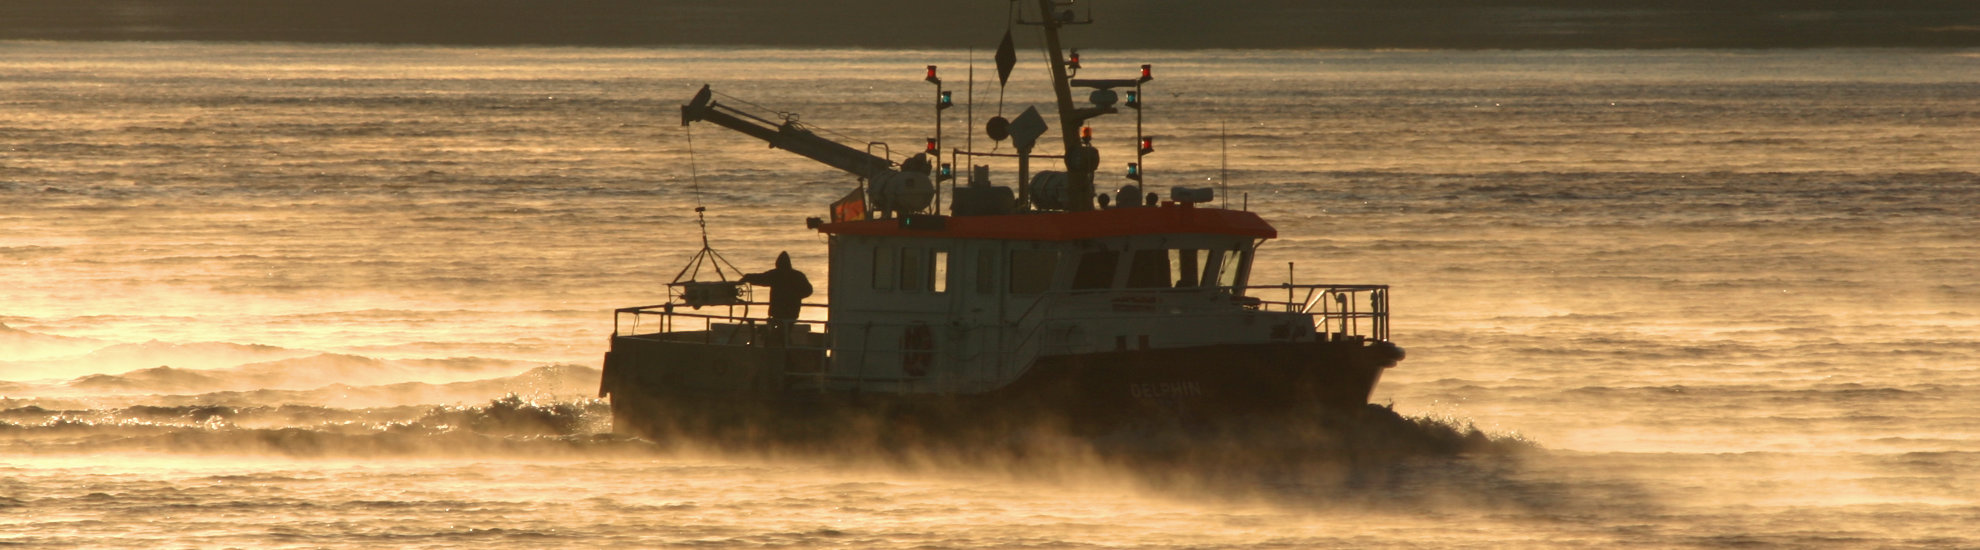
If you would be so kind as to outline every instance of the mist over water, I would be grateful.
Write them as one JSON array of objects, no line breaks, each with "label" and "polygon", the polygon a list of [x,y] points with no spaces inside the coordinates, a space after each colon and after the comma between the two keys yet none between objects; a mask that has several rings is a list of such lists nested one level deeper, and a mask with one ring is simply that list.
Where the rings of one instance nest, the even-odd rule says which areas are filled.
[{"label": "mist over water", "polygon": [[[1184,467],[1121,463],[1074,447],[1044,463],[732,454],[609,435],[609,413],[592,397],[614,307],[652,304],[699,243],[692,207],[708,205],[712,243],[743,269],[762,269],[783,249],[817,282],[826,278],[824,241],[802,224],[854,185],[849,178],[713,126],[682,130],[676,109],[703,83],[839,134],[912,152],[934,131],[921,66],[938,63],[959,104],[970,99],[965,51],[502,48],[0,42],[0,422],[0,541],[38,546],[404,546],[1077,547],[1492,547],[1601,546],[1968,547],[1980,541],[1980,296],[1980,52],[1892,50],[1584,52],[1086,52],[1086,75],[1110,79],[1154,63],[1145,114],[1157,147],[1145,167],[1155,186],[1207,184],[1229,154],[1230,205],[1261,212],[1282,234],[1261,249],[1253,283],[1302,282],[1393,284],[1393,336],[1410,357],[1386,375],[1375,399],[1436,432],[1498,440],[1465,454],[1401,453],[1356,462],[1296,433],[1274,448],[1207,447],[1177,459]],[[974,89],[976,119],[1047,105],[1044,77],[1021,67],[999,107],[994,85]],[[1104,167],[1124,166],[1134,120],[1116,115],[1094,122]],[[943,123],[951,146],[971,127],[960,104]]]}]

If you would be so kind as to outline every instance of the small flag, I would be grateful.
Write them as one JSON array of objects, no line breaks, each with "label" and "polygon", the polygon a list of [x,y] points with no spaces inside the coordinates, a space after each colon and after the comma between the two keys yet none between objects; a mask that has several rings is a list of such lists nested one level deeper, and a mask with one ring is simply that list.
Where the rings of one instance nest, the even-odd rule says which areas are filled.
[{"label": "small flag", "polygon": [[855,188],[849,194],[830,205],[832,223],[866,220],[866,207],[864,198],[859,188]]}]

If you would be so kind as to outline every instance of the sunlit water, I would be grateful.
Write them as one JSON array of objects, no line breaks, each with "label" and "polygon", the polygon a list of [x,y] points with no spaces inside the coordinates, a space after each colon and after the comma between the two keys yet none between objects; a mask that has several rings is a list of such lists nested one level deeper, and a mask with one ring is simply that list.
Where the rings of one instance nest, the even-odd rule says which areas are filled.
[{"label": "sunlit water", "polygon": [[[1397,52],[1086,52],[1086,76],[1119,78],[1153,62],[1144,111],[1157,147],[1145,169],[1156,186],[1209,182],[1228,153],[1231,206],[1262,212],[1283,236],[1262,249],[1254,280],[1394,284],[1394,337],[1411,353],[1376,392],[1397,410],[1535,444],[1513,456],[1427,457],[1324,484],[1296,469],[1178,483],[1087,461],[1027,469],[705,454],[612,435],[592,393],[615,307],[651,304],[699,244],[692,207],[707,204],[713,244],[744,269],[762,269],[782,249],[822,281],[824,242],[802,224],[853,185],[850,178],[711,126],[680,128],[677,108],[703,83],[848,137],[914,151],[934,130],[922,65],[936,63],[961,104],[971,97],[965,52],[730,50],[474,49],[350,46],[0,43],[0,454],[0,542],[57,546],[257,546],[1220,547],[1489,547],[1592,546],[1974,547],[1980,539],[1980,309],[1980,51]],[[1044,104],[1042,73],[1028,56],[1000,106],[994,84],[974,89],[975,119]],[[1105,167],[1122,167],[1134,121],[1118,115],[1095,122]],[[952,146],[972,127],[959,105],[944,123]],[[977,80],[995,82],[986,54]]]}]

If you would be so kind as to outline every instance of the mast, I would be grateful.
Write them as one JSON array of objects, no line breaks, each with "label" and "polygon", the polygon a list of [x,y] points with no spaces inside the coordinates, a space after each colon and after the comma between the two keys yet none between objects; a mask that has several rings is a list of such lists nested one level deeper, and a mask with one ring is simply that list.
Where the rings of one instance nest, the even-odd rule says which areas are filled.
[{"label": "mast", "polygon": [[[1080,128],[1084,126],[1082,117],[1077,116],[1072,97],[1070,81],[1058,31],[1062,23],[1054,8],[1061,5],[1054,0],[1037,0],[1048,55],[1064,147],[1068,184],[1067,211],[1092,211],[1094,191],[1093,182],[1095,166],[1091,166],[1080,136]],[[1069,7],[1071,2],[1063,4]]]}]

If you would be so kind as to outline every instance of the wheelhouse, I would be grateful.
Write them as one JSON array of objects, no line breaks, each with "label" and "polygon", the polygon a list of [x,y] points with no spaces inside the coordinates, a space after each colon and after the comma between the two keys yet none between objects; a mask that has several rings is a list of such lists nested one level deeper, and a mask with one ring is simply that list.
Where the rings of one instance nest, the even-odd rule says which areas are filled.
[{"label": "wheelhouse", "polygon": [[921,216],[822,224],[816,228],[831,237],[830,329],[834,359],[829,376],[862,386],[887,385],[890,391],[972,392],[990,389],[1010,380],[1040,356],[1194,347],[1314,334],[1313,319],[1302,312],[1259,312],[1259,302],[1244,295],[1256,245],[1277,233],[1253,213],[1171,203],[1159,206],[1040,215],[939,217]]}]

